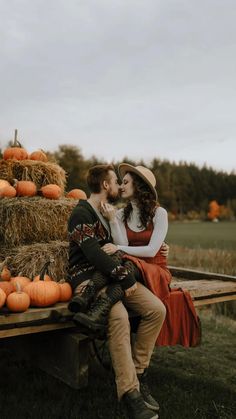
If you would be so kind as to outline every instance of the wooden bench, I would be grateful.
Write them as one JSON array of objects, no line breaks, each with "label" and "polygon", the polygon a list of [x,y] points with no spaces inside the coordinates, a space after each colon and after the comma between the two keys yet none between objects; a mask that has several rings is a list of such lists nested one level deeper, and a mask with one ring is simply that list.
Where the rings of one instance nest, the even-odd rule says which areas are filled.
[{"label": "wooden bench", "polygon": [[[65,382],[73,388],[80,388],[87,384],[88,376],[89,345],[91,340],[80,332],[72,320],[72,314],[67,308],[67,303],[59,303],[52,307],[44,308],[30,308],[26,312],[17,314],[2,311],[0,314],[0,339],[7,338],[9,344],[18,354],[34,361],[39,367]],[[195,307],[229,301],[236,300],[236,277],[233,276],[202,272],[170,266],[170,270],[173,276],[171,287],[185,289],[189,291],[192,297]]]}]

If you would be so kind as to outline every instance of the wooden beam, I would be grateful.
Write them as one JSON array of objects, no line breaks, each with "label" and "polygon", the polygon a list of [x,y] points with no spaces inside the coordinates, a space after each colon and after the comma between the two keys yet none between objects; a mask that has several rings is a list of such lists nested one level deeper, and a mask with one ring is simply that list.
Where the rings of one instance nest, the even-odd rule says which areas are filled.
[{"label": "wooden beam", "polygon": [[191,279],[196,280],[201,279],[216,280],[229,281],[236,282],[236,276],[214,273],[201,271],[189,269],[187,268],[183,268],[172,266],[168,266],[169,269],[173,276],[177,278],[186,279]]},{"label": "wooden beam", "polygon": [[68,321],[70,322],[62,323],[47,324],[43,325],[31,326],[12,328],[3,330],[0,330],[0,339],[3,338],[13,337],[16,336],[32,334],[51,331],[62,329],[75,328],[75,324],[71,321],[72,322]]},{"label": "wooden beam", "polygon": [[210,305],[212,304],[236,300],[236,295],[232,295],[234,296],[220,296],[209,298],[207,298],[196,300],[193,301],[195,307],[198,307],[206,305]]}]

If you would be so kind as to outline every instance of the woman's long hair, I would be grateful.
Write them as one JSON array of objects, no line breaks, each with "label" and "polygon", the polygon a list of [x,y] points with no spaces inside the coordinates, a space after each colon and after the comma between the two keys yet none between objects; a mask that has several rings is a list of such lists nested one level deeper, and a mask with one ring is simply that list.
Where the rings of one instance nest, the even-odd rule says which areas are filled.
[{"label": "woman's long hair", "polygon": [[[126,172],[132,177],[133,181],[134,193],[133,198],[136,202],[140,213],[140,219],[141,225],[138,227],[142,227],[146,228],[153,218],[155,214],[156,207],[159,205],[155,199],[153,192],[149,188],[145,182],[136,174],[131,172]],[[124,208],[123,220],[125,223],[129,220],[132,210],[132,206],[130,202]]]}]

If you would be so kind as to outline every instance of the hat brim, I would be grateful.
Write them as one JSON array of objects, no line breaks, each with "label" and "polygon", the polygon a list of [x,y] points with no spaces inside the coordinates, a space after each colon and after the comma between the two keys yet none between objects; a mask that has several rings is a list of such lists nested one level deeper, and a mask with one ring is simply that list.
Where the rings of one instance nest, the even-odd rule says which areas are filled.
[{"label": "hat brim", "polygon": [[118,172],[121,179],[123,179],[123,178],[126,173],[126,172],[130,172],[134,173],[140,177],[149,187],[153,193],[157,201],[158,197],[156,189],[153,186],[148,180],[136,167],[126,163],[121,163],[118,167]]}]

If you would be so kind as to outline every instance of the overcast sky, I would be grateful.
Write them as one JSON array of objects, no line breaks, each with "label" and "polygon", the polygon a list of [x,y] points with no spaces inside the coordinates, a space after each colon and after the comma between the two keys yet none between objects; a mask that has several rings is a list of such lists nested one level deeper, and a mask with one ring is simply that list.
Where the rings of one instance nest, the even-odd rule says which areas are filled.
[{"label": "overcast sky", "polygon": [[40,148],[47,150],[56,150],[60,144],[72,144],[80,147],[85,158],[95,155],[107,161],[120,160],[125,156],[134,159],[142,158],[147,162],[154,157],[176,161],[184,160],[201,166],[205,163],[213,168],[230,172],[236,168],[236,0],[11,0],[0,0],[0,147],[4,147],[13,136],[14,129],[18,128],[23,145],[30,151]]}]

